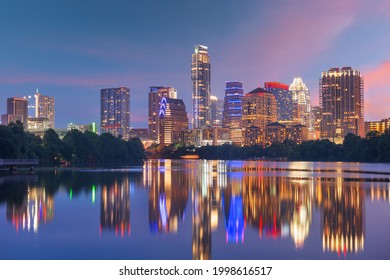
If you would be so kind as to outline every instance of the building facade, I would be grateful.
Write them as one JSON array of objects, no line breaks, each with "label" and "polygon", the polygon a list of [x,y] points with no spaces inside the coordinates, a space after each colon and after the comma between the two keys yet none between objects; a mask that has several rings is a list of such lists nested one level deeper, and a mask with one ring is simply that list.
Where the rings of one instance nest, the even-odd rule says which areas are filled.
[{"label": "building facade", "polygon": [[219,99],[215,96],[211,96],[210,99],[210,111],[211,125],[214,126],[220,126],[222,125],[223,107],[224,107],[223,100]]},{"label": "building facade", "polygon": [[21,121],[21,122],[26,130],[28,127],[28,99],[24,98],[14,97],[7,99],[7,114],[2,115],[2,123],[3,125],[7,125],[11,122]]},{"label": "building facade", "polygon": [[123,87],[118,88],[108,88],[100,90],[101,115],[101,133],[109,133],[117,137],[121,136],[124,139],[128,139],[130,130],[130,89]]},{"label": "building facade", "polygon": [[173,98],[177,98],[177,91],[174,87],[151,86],[149,91],[148,100],[148,121],[149,139],[156,141],[158,140],[159,130],[158,132],[159,126],[159,112],[161,99],[164,97]]},{"label": "building facade", "polygon": [[311,121],[310,123],[311,112],[310,93],[307,87],[303,82],[302,77],[295,77],[292,83],[289,88],[292,93],[293,118],[293,122],[297,124],[299,123],[306,126],[311,130],[313,129],[310,127]]},{"label": "building facade", "polygon": [[55,128],[55,111],[54,106],[55,104],[54,97],[46,96],[39,93],[37,88],[37,90],[34,96],[35,98],[35,117],[38,118],[47,118],[49,121],[49,128]]},{"label": "building facade", "polygon": [[331,68],[328,72],[323,72],[320,81],[320,106],[322,110],[321,138],[327,138],[336,141],[345,137],[349,132],[359,136],[364,137],[365,133],[364,126],[364,88],[363,79],[360,74],[360,72],[349,67]]},{"label": "building facade", "polygon": [[289,89],[289,86],[285,84],[277,82],[266,82],[264,87],[267,91],[275,96],[277,103],[277,120],[280,121],[292,121],[293,106],[292,105],[292,93]]},{"label": "building facade", "polygon": [[242,102],[242,127],[244,128],[254,126],[258,127],[263,130],[265,130],[267,125],[271,123],[276,122],[277,118],[277,103],[274,95],[269,93],[264,89],[259,87],[248,93],[243,97]]},{"label": "building facade", "polygon": [[228,81],[226,83],[224,103],[223,117],[222,126],[225,128],[241,128],[242,118],[242,100],[244,95],[243,90],[243,83],[239,81]]},{"label": "building facade", "polygon": [[386,132],[386,131],[390,131],[390,118],[386,118],[388,119],[383,119],[380,121],[366,121],[365,124],[365,134],[370,133],[368,132],[376,131],[380,134],[382,134]]},{"label": "building facade", "polygon": [[169,145],[178,141],[174,138],[174,131],[182,131],[188,129],[188,119],[185,105],[183,100],[166,97],[163,97],[160,103],[159,118],[159,134],[158,141],[160,144]]},{"label": "building facade", "polygon": [[191,72],[192,88],[192,114],[193,112],[192,127],[195,128],[200,128],[205,127],[210,125],[210,93],[211,89],[210,62],[210,58],[208,54],[208,47],[201,45],[195,45],[195,52],[192,56]]},{"label": "building facade", "polygon": [[67,128],[68,131],[70,131],[74,129],[78,130],[83,133],[86,133],[84,132],[89,131],[97,134],[98,132],[96,127],[96,123],[94,121],[93,123],[87,124],[80,124],[68,123]]}]

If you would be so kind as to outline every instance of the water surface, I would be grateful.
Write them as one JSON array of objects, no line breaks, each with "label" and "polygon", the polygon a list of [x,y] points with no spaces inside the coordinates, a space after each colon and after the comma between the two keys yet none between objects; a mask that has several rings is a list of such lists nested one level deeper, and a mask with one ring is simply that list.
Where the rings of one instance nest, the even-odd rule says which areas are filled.
[{"label": "water surface", "polygon": [[173,160],[148,160],[143,167],[114,169],[76,169],[52,171],[39,171],[34,174],[0,174],[0,259],[390,259],[390,164],[381,164],[235,161]]}]

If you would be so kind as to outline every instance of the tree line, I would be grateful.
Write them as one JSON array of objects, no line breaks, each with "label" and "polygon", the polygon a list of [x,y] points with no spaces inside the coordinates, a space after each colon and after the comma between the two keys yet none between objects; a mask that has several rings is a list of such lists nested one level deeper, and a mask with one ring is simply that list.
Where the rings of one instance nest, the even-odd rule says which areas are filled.
[{"label": "tree line", "polygon": [[127,141],[115,137],[110,134],[106,133],[99,135],[89,131],[83,133],[78,130],[72,130],[66,133],[63,139],[60,139],[58,134],[52,129],[48,129],[42,138],[24,130],[23,126],[20,122],[8,124],[8,126],[0,125],[0,158],[5,159],[39,159],[41,165],[52,165],[68,164],[77,166],[108,165],[142,165],[145,158],[145,152],[142,142],[137,138],[133,138]]},{"label": "tree line", "polygon": [[380,135],[379,133],[374,131],[367,134],[365,138],[360,137],[353,134],[348,134],[344,139],[343,144],[336,144],[327,139],[307,141],[300,144],[296,144],[288,140],[281,143],[274,143],[268,147],[258,146],[253,146],[243,147],[227,144],[216,146],[203,146],[197,148],[193,146],[186,146],[182,144],[173,144],[169,146],[152,146],[147,152],[149,158],[169,158],[174,159],[184,155],[193,154],[198,154],[200,159],[221,160],[269,159],[284,159],[290,161],[336,161],[359,162],[390,162],[390,131]]}]

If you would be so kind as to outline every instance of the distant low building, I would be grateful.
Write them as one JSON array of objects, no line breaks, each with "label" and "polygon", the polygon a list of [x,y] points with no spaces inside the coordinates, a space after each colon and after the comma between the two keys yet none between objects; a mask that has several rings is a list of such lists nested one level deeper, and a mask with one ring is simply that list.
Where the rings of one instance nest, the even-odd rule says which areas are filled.
[{"label": "distant low building", "polygon": [[268,124],[266,128],[266,140],[268,145],[278,142],[282,142],[285,140],[286,140],[287,133],[286,132],[286,126],[280,123],[276,122],[270,124]]},{"label": "distant low building", "polygon": [[148,131],[150,131],[146,128],[131,128],[130,131],[130,138],[138,138],[142,141],[144,141],[149,140]]},{"label": "distant low building", "polygon": [[218,127],[210,127],[202,129],[189,129],[181,131],[174,131],[174,138],[176,143],[182,143],[186,145],[193,145],[198,147],[201,146],[211,145],[215,146],[218,145],[222,145],[226,143],[232,144],[232,141],[230,139],[230,129]]},{"label": "distant low building", "polygon": [[390,130],[390,118],[386,119],[382,119],[381,121],[366,121],[365,124],[365,134],[370,133],[368,132],[376,131],[380,134],[382,134],[386,132],[386,130]]},{"label": "distant low building", "polygon": [[251,127],[246,127],[244,130],[244,146],[263,145],[264,141],[264,134],[265,136],[264,130],[256,126],[249,126]]},{"label": "distant low building", "polygon": [[52,126],[52,122],[48,119],[50,118],[42,117],[28,117],[28,131],[33,134],[38,136],[43,137],[45,133],[45,131],[51,128],[53,128]]},{"label": "distant low building", "polygon": [[84,132],[89,131],[95,133],[97,133],[96,123],[94,121],[93,123],[87,124],[77,124],[69,123],[67,126],[67,130],[69,131],[73,129],[79,130],[80,131],[84,133]]}]

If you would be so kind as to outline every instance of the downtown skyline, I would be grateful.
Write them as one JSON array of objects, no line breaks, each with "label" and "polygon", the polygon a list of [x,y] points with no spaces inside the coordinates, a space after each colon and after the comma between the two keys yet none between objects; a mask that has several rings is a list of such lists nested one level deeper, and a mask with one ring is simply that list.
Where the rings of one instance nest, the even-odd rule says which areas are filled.
[{"label": "downtown skyline", "polygon": [[[0,29],[3,38],[7,38],[1,48],[2,64],[0,68],[0,113],[6,113],[5,101],[8,97],[33,95],[37,87],[44,94],[56,98],[56,127],[66,127],[67,122],[90,123],[99,120],[99,92],[101,88],[128,86],[131,91],[131,127],[147,127],[149,87],[153,85],[170,86],[177,89],[178,95],[190,109],[191,103],[191,57],[195,43],[208,46],[211,62],[211,94],[223,99],[226,80],[241,80],[246,93],[268,81],[275,81],[290,84],[295,76],[302,76],[311,94],[312,105],[318,105],[320,73],[336,66],[351,66],[361,72],[365,83],[365,120],[378,120],[389,117],[386,101],[390,101],[388,77],[390,73],[390,64],[387,49],[390,49],[390,5],[385,1],[347,1],[342,2],[313,3],[309,1],[271,1],[244,1],[244,5],[239,6],[233,1],[213,1],[207,5],[207,9],[178,1],[157,2],[151,1],[133,4],[122,1],[112,4],[105,2],[91,6],[95,2],[87,1],[76,5],[75,1],[54,4],[49,1],[42,1],[38,3],[25,2],[24,9],[18,10],[16,4],[7,4],[1,12],[3,25],[10,27]],[[113,19],[108,23],[98,20],[103,14]],[[20,20],[16,21],[10,18],[16,11],[20,12]],[[162,13],[166,19],[162,24],[154,17]],[[195,21],[199,11],[203,11],[202,21]],[[188,119],[192,117],[188,109]]]}]

